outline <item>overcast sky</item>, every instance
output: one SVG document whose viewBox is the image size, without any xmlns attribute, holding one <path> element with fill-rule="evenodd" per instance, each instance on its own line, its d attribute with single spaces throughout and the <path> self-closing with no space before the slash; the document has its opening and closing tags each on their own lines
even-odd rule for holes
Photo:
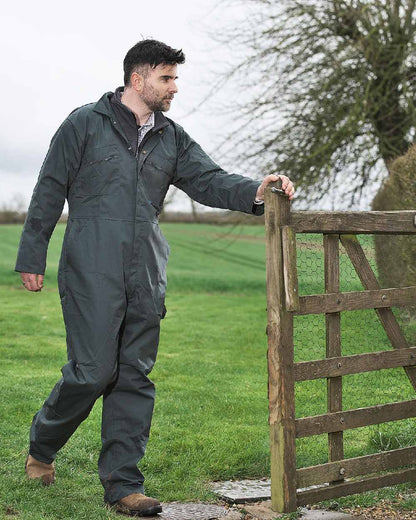
<svg viewBox="0 0 416 520">
<path fill-rule="evenodd" d="M 2 30 L 0 34 L 2 53 L 1 73 L 2 122 L 0 129 L 0 204 L 11 200 L 20 193 L 28 204 L 39 170 L 53 134 L 64 118 L 76 107 L 98 99 L 102 94 L 122 84 L 122 61 L 128 49 L 143 37 L 150 37 L 161 40 L 176 48 L 182 48 L 186 55 L 186 64 L 179 67 L 178 93 L 168 115 L 183 126 L 208 152 L 212 151 L 218 115 L 200 105 L 215 80 L 215 69 L 224 59 L 224 53 L 208 34 L 207 27 L 221 26 L 225 15 L 217 0 L 168 0 L 142 1 L 72 0 L 68 2 L 24 0 L 20 2 L 5 2 L 2 7 Z M 233 11 L 229 9 L 228 16 L 233 16 Z"/>
<path fill-rule="evenodd" d="M 252 3 L 228 0 L 125 0 L 121 2 L 104 0 L 73 0 L 66 2 L 47 0 L 22 0 L 18 2 L 3 2 L 1 15 L 2 27 L 0 34 L 1 54 L 0 84 L 2 103 L 2 115 L 0 129 L 0 205 L 13 203 L 13 199 L 20 198 L 23 208 L 27 206 L 51 138 L 63 120 L 74 108 L 99 99 L 104 92 L 113 90 L 123 82 L 122 63 L 127 50 L 143 37 L 159 39 L 176 48 L 182 48 L 186 55 L 186 63 L 178 68 L 178 91 L 168 115 L 179 123 L 227 170 L 259 177 L 260 172 L 242 172 L 233 166 L 232 158 L 217 155 L 217 145 L 227 133 L 228 116 L 221 114 L 219 106 L 231 107 L 235 96 L 244 95 L 244 86 L 232 84 L 221 88 L 217 95 L 202 103 L 217 81 L 219 71 L 229 70 L 229 64 L 238 61 L 243 50 L 230 43 L 226 48 L 217 44 L 211 33 L 221 33 L 227 25 L 236 24 L 244 17 L 250 17 L 250 10 L 255 8 Z M 342 208 L 337 195 L 341 190 L 333 189 L 330 196 L 320 203 L 320 209 Z M 190 209 L 189 200 L 180 196 L 172 209 Z M 356 209 L 367 209 L 372 196 L 368 190 Z"/>
</svg>

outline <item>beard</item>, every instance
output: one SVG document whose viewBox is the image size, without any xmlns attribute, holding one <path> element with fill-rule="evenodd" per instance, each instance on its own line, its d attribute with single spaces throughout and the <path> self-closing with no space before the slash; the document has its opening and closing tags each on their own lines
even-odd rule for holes
<svg viewBox="0 0 416 520">
<path fill-rule="evenodd" d="M 141 96 L 142 100 L 148 107 L 152 112 L 161 111 L 168 111 L 170 108 L 171 102 L 173 98 L 173 95 L 166 95 L 162 97 L 160 95 L 151 85 L 145 83 L 145 87 L 143 91 Z"/>
</svg>

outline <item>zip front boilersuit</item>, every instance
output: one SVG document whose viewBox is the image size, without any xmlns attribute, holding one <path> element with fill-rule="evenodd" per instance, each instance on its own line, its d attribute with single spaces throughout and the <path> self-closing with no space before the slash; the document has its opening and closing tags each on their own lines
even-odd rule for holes
<svg viewBox="0 0 416 520">
<path fill-rule="evenodd" d="M 62 376 L 33 420 L 30 436 L 30 454 L 41 462 L 51 463 L 59 450 L 89 413 L 97 398 L 103 395 L 102 448 L 99 460 L 99 475 L 105 490 L 105 501 L 113 503 L 132 493 L 143 492 L 143 476 L 136 465 L 144 453 L 149 434 L 154 402 L 154 386 L 148 376 L 154 364 L 158 346 L 160 321 L 165 312 L 166 267 L 169 247 L 159 228 L 158 217 L 169 185 L 174 184 L 200 203 L 210 206 L 252 213 L 254 200 L 259 183 L 243 176 L 226 173 L 213 162 L 182 128 L 159 112 L 155 112 L 155 126 L 146 135 L 138 150 L 134 150 L 117 122 L 110 104 L 112 93 L 107 93 L 97 102 L 77 109 L 68 116 L 53 138 L 34 191 L 19 245 L 16 271 L 44 274 L 48 242 L 67 198 L 69 211 L 58 274 L 58 282 L 67 336 L 68 361 L 62 369 Z"/>
</svg>

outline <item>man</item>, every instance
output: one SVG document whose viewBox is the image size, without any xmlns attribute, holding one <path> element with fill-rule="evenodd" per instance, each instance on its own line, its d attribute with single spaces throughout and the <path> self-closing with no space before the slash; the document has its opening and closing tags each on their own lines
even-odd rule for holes
<svg viewBox="0 0 416 520">
<path fill-rule="evenodd" d="M 62 369 L 62 377 L 32 421 L 26 475 L 51 485 L 55 479 L 54 460 L 58 451 L 87 416 L 97 398 L 103 396 L 102 449 L 99 459 L 99 475 L 105 490 L 105 501 L 123 514 L 151 515 L 161 511 L 160 502 L 144 495 L 144 478 L 137 466 L 145 451 L 153 411 L 154 385 L 148 377 L 156 358 L 160 320 L 165 313 L 166 264 L 170 250 L 159 228 L 157 219 L 170 184 L 176 185 L 197 201 L 210 206 L 261 214 L 265 185 L 280 178 L 271 174 L 260 183 L 242 176 L 229 174 L 220 169 L 186 133 L 180 126 L 162 114 L 168 110 L 177 91 L 177 65 L 185 62 L 184 54 L 158 41 L 144 39 L 127 52 L 124 62 L 124 87 L 103 95 L 99 101 L 74 110 L 62 124 L 53 138 L 34 191 L 20 242 L 16 267 L 26 288 L 32 292 L 42 289 L 49 240 L 67 197 L 69 213 L 58 273 L 58 283 L 67 335 L 68 362 Z M 283 191 L 293 199 L 294 187 L 287 177 L 281 175 Z"/>
</svg>

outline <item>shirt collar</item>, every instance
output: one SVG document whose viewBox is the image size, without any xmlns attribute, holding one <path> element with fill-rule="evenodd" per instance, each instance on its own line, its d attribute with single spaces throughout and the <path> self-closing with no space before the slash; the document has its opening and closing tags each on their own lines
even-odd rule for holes
<svg viewBox="0 0 416 520">
<path fill-rule="evenodd" d="M 155 114 L 153 111 L 149 116 L 148 120 L 140 127 L 144 128 L 143 127 L 149 128 L 153 128 L 155 124 Z"/>
</svg>

